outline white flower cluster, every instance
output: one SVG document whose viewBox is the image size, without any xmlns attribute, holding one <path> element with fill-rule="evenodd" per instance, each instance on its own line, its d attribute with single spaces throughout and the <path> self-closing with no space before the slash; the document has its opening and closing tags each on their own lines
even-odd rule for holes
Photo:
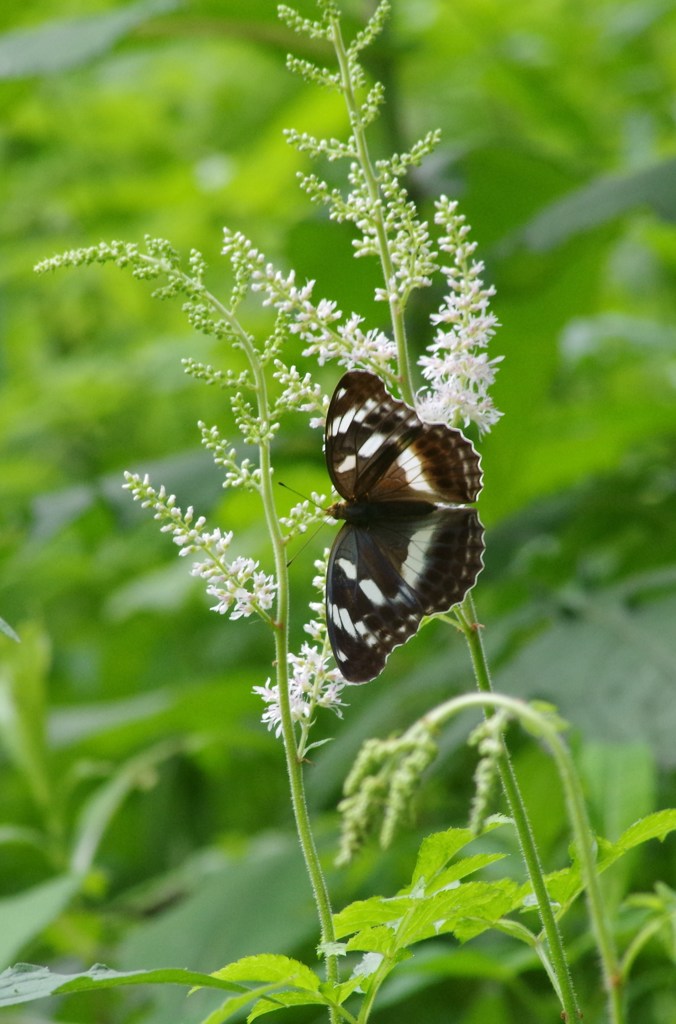
<svg viewBox="0 0 676 1024">
<path fill-rule="evenodd" d="M 295 535 L 305 533 L 310 526 L 325 519 L 327 515 L 326 508 L 328 500 L 327 496 L 313 491 L 308 499 L 302 501 L 291 508 L 287 516 L 280 516 L 280 522 L 287 531 L 287 539 Z"/>
<path fill-rule="evenodd" d="M 285 411 L 318 412 L 322 414 L 321 423 L 325 416 L 328 406 L 328 397 L 324 395 L 321 385 L 312 381 L 311 373 L 307 372 L 302 376 L 295 366 L 287 366 L 281 360 L 276 359 L 273 375 L 283 386 L 284 390 L 275 402 L 275 413 L 280 414 Z"/>
<path fill-rule="evenodd" d="M 342 699 L 342 692 L 346 684 L 337 669 L 329 667 L 331 656 L 326 628 L 324 602 L 310 602 L 310 609 L 318 617 L 305 625 L 305 630 L 316 643 L 312 646 L 307 641 L 302 644 L 300 654 L 289 653 L 288 660 L 290 668 L 289 693 L 292 720 L 301 726 L 301 735 L 298 748 L 300 757 L 310 748 L 306 744 L 308 731 L 313 722 L 315 710 L 319 708 L 329 709 L 342 718 L 342 708 L 346 706 Z M 264 686 L 256 686 L 252 689 L 261 697 L 267 706 L 262 716 L 262 722 L 279 737 L 282 729 L 278 687 L 269 678 Z M 314 562 L 319 574 L 313 579 L 313 586 L 324 596 L 328 550 L 322 559 Z"/>
<path fill-rule="evenodd" d="M 440 250 L 451 255 L 452 264 L 442 268 L 447 280 L 448 292 L 444 303 L 430 319 L 438 329 L 433 341 L 419 361 L 424 377 L 430 384 L 417 395 L 417 410 L 423 420 L 461 424 L 476 423 L 481 433 L 487 433 L 501 414 L 494 406 L 487 391 L 495 379 L 496 367 L 503 357 L 489 359 L 485 350 L 498 324 L 496 316 L 489 312 L 489 304 L 495 290 L 491 287 L 484 287 L 481 277 L 484 267 L 483 263 L 472 260 L 477 244 L 467 240 L 469 229 L 464 217 L 457 213 L 457 204 L 443 196 L 437 201 L 435 221 L 445 230 L 438 245 Z"/>
<path fill-rule="evenodd" d="M 289 654 L 289 664 L 292 670 L 289 682 L 289 696 L 292 720 L 296 723 L 308 726 L 312 724 L 314 713 L 317 708 L 328 708 L 342 718 L 341 708 L 345 706 L 341 696 L 344 684 L 337 669 L 327 669 L 327 655 L 304 641 L 300 655 Z M 267 706 L 260 718 L 270 731 L 274 730 L 277 737 L 282 734 L 281 711 L 279 701 L 279 687 L 267 679 L 265 686 L 253 686 L 253 692 L 259 695 Z"/>
<path fill-rule="evenodd" d="M 257 569 L 259 563 L 250 558 L 239 556 L 229 563 L 224 562 L 220 559 L 216 561 L 209 550 L 206 559 L 202 562 L 195 562 L 190 573 L 207 581 L 207 593 L 218 601 L 211 609 L 221 614 L 229 614 L 232 620 L 249 616 L 254 613 L 258 614 L 271 608 L 276 594 L 276 584 L 273 577 Z M 211 534 L 204 534 L 208 545 L 212 537 L 216 539 L 216 548 L 218 555 L 218 536 L 221 532 L 217 529 Z M 228 533 L 228 543 L 232 541 L 232 533 Z"/>
<path fill-rule="evenodd" d="M 315 356 L 320 366 L 333 359 L 348 367 L 366 366 L 375 372 L 389 376 L 391 363 L 396 357 L 396 346 L 382 331 L 372 330 L 365 333 L 361 330 L 362 317 L 354 314 L 339 324 L 342 314 L 333 301 L 322 299 L 315 305 L 311 300 L 315 281 L 308 281 L 302 288 L 296 287 L 294 271 L 285 276 L 268 263 L 264 268 L 257 268 L 252 275 L 252 289 L 265 293 L 264 305 L 269 305 L 290 316 L 289 332 L 298 336 L 307 344 L 302 356 L 308 357 Z"/>
<path fill-rule="evenodd" d="M 184 513 L 177 505 L 175 495 L 167 495 L 164 485 L 157 491 L 150 483 L 147 474 L 142 478 L 136 474 L 125 473 L 125 487 L 142 506 L 152 508 L 155 519 L 161 522 L 161 530 L 172 535 L 173 542 L 180 547 L 180 557 L 199 554 L 203 557 L 192 565 L 191 574 L 205 580 L 207 594 L 217 600 L 211 609 L 221 614 L 229 614 L 231 619 L 247 617 L 254 613 L 269 621 L 267 610 L 271 608 L 276 595 L 277 585 L 273 577 L 260 570 L 253 559 L 240 556 L 229 562 L 225 559 L 233 538 L 232 531 L 224 533 L 218 528 L 212 531 L 205 530 L 206 521 L 203 515 L 194 520 L 194 510 L 189 506 Z"/>
<path fill-rule="evenodd" d="M 259 490 L 261 482 L 260 468 L 256 466 L 247 458 L 239 460 L 237 450 L 221 437 L 218 427 L 214 426 L 208 427 L 200 420 L 198 423 L 204 447 L 211 452 L 215 464 L 225 469 L 225 474 L 223 484 L 223 488 L 235 488 L 240 487 L 251 490 Z"/>
</svg>

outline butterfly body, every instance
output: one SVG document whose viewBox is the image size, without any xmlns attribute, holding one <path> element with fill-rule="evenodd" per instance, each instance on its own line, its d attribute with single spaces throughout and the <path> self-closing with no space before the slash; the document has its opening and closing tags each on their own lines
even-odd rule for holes
<svg viewBox="0 0 676 1024">
<path fill-rule="evenodd" d="M 338 384 L 328 410 L 325 445 L 328 470 L 335 487 L 343 499 L 327 510 L 332 517 L 344 521 L 330 554 L 327 579 L 327 625 L 333 652 L 342 675 L 350 682 L 365 682 L 379 674 L 393 648 L 406 641 L 417 629 L 423 616 L 446 610 L 465 596 L 482 568 L 483 530 L 474 509 L 459 506 L 476 499 L 481 487 L 480 457 L 462 433 L 442 424 L 423 424 L 414 409 L 390 395 L 379 377 L 363 371 L 348 371 Z"/>
</svg>

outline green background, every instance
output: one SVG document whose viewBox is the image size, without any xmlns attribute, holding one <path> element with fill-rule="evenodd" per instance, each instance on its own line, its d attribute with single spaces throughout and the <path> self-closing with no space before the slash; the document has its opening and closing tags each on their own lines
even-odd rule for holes
<svg viewBox="0 0 676 1024">
<path fill-rule="evenodd" d="M 318 282 L 314 291 L 386 328 L 372 297 L 377 268 L 351 259 L 350 230 L 330 224 L 297 188 L 296 173 L 308 164 L 282 141 L 283 127 L 343 137 L 346 118 L 335 96 L 305 84 L 284 70 L 286 52 L 323 58 L 321 45 L 290 35 L 267 0 L 125 4 L 10 0 L 0 10 L 0 612 L 22 639 L 0 638 L 0 967 L 23 958 L 69 972 L 100 960 L 122 969 L 160 965 L 212 970 L 236 956 L 265 950 L 312 957 L 317 928 L 291 824 L 281 747 L 260 725 L 261 705 L 250 689 L 270 675 L 271 642 L 262 624 L 221 621 L 169 541 L 120 488 L 123 469 L 143 471 L 236 536 L 240 550 L 270 564 L 261 517 L 245 495 L 224 495 L 218 472 L 198 445 L 197 419 L 231 430 L 223 395 L 184 376 L 181 356 L 229 365 L 228 351 L 189 330 L 178 304 L 154 302 L 149 288 L 114 269 L 100 267 L 36 278 L 32 264 L 55 252 L 116 237 L 138 242 L 147 231 L 206 254 L 212 291 L 227 296 L 229 267 L 220 255 L 222 225 L 245 232 L 278 265 Z M 479 508 L 487 529 L 486 566 L 475 593 L 497 689 L 554 702 L 568 720 L 596 829 L 613 840 L 636 817 L 676 802 L 676 326 L 676 5 L 668 0 L 587 3 L 559 0 L 396 0 L 388 30 L 366 57 L 369 71 L 386 84 L 388 103 L 370 138 L 375 156 L 405 149 L 428 130 L 442 128 L 442 146 L 409 183 L 425 217 L 440 191 L 459 199 L 497 294 L 493 307 L 502 324 L 491 351 L 505 356 L 493 394 L 505 417 L 480 444 L 486 481 Z M 420 837 L 466 820 L 475 757 L 464 746 L 469 720 L 444 733 L 409 832 L 385 855 L 371 847 L 349 871 L 331 870 L 340 787 L 363 738 L 403 728 L 432 703 L 474 685 L 461 639 L 438 623 L 395 654 L 381 680 L 348 691 L 346 718 L 321 721 L 320 730 L 334 737 L 307 768 L 308 788 L 337 906 L 370 892 L 391 893 L 407 879 Z M 422 951 L 373 1019 L 501 1023 L 558 1019 L 557 1007 L 534 960 L 504 939 L 459 949 L 446 942 Z M 198 1021 L 213 997 L 149 989 L 37 1004 L 7 1020 Z M 552 766 L 540 749 L 514 736 L 516 761 L 549 869 L 567 864 L 569 835 Z M 670 1024 L 676 1019 L 674 949 L 656 939 L 639 958 L 629 991 L 634 1021 Z M 299 416 L 276 445 L 276 477 L 304 491 L 328 489 L 319 435 Z M 676 881 L 674 838 L 648 847 L 609 877 L 606 894 L 614 911 L 626 893 Z M 600 985 L 581 910 L 565 922 L 588 1024 L 603 1020 Z M 293 639 L 300 644 L 314 556 L 332 537 L 327 527 L 293 562 Z M 427 317 L 441 297 L 423 293 L 410 311 L 411 342 L 418 353 L 431 337 Z M 351 35 L 372 7 L 346 0 L 346 35 Z M 625 909 L 617 916 L 621 948 L 636 921 Z M 262 333 L 270 322 L 252 303 L 247 326 Z M 329 391 L 340 373 L 331 365 L 319 373 Z M 72 880 L 73 860 L 88 865 L 83 878 Z"/>
</svg>

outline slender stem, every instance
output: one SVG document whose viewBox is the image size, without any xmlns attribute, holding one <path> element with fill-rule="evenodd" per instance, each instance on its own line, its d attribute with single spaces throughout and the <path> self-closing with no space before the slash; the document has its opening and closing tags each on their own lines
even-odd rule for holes
<svg viewBox="0 0 676 1024">
<path fill-rule="evenodd" d="M 369 198 L 370 212 L 375 230 L 381 267 L 387 293 L 393 331 L 396 346 L 400 388 L 402 397 L 408 404 L 413 404 L 413 389 L 404 317 L 404 304 L 395 287 L 395 275 L 389 247 L 388 236 L 383 214 L 383 201 L 381 197 L 376 174 L 369 152 L 358 102 L 355 94 L 347 55 L 338 18 L 330 17 L 333 43 L 340 71 L 342 89 L 348 111 L 359 164 L 361 168 Z"/>
<path fill-rule="evenodd" d="M 261 497 L 267 526 L 272 545 L 278 589 L 274 633 L 276 673 L 285 757 L 295 822 L 319 917 L 322 945 L 334 941 L 335 937 L 329 892 L 312 831 L 305 793 L 302 765 L 298 752 L 290 701 L 288 668 L 289 582 L 284 543 L 276 508 L 272 483 L 271 446 L 264 428 L 269 421 L 270 411 L 267 383 L 263 366 L 250 337 L 226 308 L 210 292 L 205 294 L 212 306 L 227 319 L 237 335 L 238 343 L 247 356 L 254 380 L 259 420 L 263 427 L 259 451 L 261 478 Z M 326 957 L 327 980 L 334 983 L 338 982 L 338 965 L 336 956 L 329 953 Z M 335 1023 L 337 1017 L 335 1009 L 330 1008 L 330 1020 Z"/>
<path fill-rule="evenodd" d="M 524 701 L 493 692 L 482 692 L 453 698 L 436 708 L 425 716 L 428 725 L 438 727 L 451 716 L 466 708 L 477 705 L 505 709 L 533 734 L 542 738 L 551 751 L 561 778 L 569 815 L 573 829 L 582 881 L 586 894 L 591 921 L 602 963 L 605 989 L 608 997 L 608 1011 L 611 1024 L 623 1024 L 624 1018 L 620 986 L 621 972 L 595 868 L 596 863 L 584 796 L 571 756 L 557 729 L 546 716 Z M 569 1009 L 564 1006 L 567 1021 L 577 1020 L 580 1012 L 575 1008 Z"/>
<path fill-rule="evenodd" d="M 541 919 L 557 984 L 558 994 L 569 1022 L 575 1020 L 578 1012 L 578 1007 L 562 939 L 547 891 L 538 850 L 520 789 L 507 748 L 503 745 L 503 754 L 500 759 L 499 768 L 503 788 L 515 826 L 522 854 L 538 905 Z M 478 688 L 481 693 L 488 694 L 493 692 L 489 668 L 486 658 L 473 600 L 469 593 L 462 608 L 458 610 L 458 618 L 469 648 Z"/>
</svg>

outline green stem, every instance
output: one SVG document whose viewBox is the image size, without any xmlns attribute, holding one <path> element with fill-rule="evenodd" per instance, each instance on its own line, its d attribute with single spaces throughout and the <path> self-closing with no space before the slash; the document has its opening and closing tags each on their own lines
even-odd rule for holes
<svg viewBox="0 0 676 1024">
<path fill-rule="evenodd" d="M 289 583 L 284 542 L 275 503 L 272 482 L 271 449 L 270 443 L 267 439 L 258 444 L 261 475 L 261 498 L 273 551 L 278 589 L 274 633 L 276 673 L 285 757 L 295 822 L 319 917 L 322 944 L 334 942 L 335 936 L 329 892 L 314 839 L 305 794 L 302 763 L 299 757 L 291 709 L 289 689 L 288 660 Z M 269 422 L 270 412 L 267 383 L 263 367 L 250 337 L 226 308 L 209 292 L 204 295 L 221 316 L 225 317 L 237 335 L 238 343 L 247 356 L 254 380 L 259 420 L 262 425 L 262 436 L 266 437 L 265 425 Z M 328 954 L 326 958 L 327 980 L 335 984 L 338 980 L 338 964 L 336 955 Z M 330 1008 L 330 1020 L 335 1024 L 337 1017 L 335 1009 Z"/>
<path fill-rule="evenodd" d="M 383 200 L 381 196 L 376 174 L 367 145 L 365 131 L 357 99 L 355 95 L 346 51 L 338 18 L 330 17 L 333 43 L 340 71 L 342 91 L 348 111 L 359 164 L 362 170 L 369 199 L 369 208 L 376 236 L 382 272 L 387 293 L 394 338 L 396 344 L 401 396 L 408 404 L 413 404 L 413 389 L 404 317 L 404 304 L 394 285 L 394 269 L 389 247 L 387 231 L 383 215 Z"/>
<path fill-rule="evenodd" d="M 538 905 L 542 924 L 546 936 L 558 994 L 568 1021 L 574 1021 L 578 1013 L 578 1006 L 561 936 L 546 887 L 538 850 L 515 772 L 508 752 L 503 743 L 504 752 L 500 760 L 499 769 L 503 788 L 515 826 L 522 854 Z M 479 691 L 484 694 L 492 694 L 493 688 L 471 593 L 457 614 L 468 645 Z"/>
</svg>

